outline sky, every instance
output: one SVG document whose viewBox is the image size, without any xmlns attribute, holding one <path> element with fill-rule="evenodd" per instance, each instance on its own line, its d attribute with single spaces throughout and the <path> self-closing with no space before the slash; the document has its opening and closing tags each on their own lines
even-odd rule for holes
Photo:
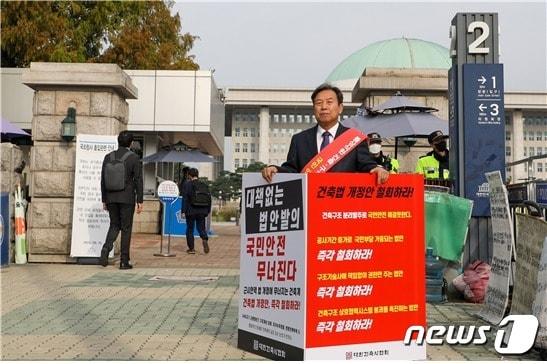
<svg viewBox="0 0 547 364">
<path fill-rule="evenodd" d="M 500 28 L 500 63 L 504 64 L 505 91 L 522 91 L 547 90 L 546 50 L 547 46 L 547 5 L 545 0 L 533 2 L 417 2 L 405 1 L 333 3 L 325 2 L 316 3 L 276 2 L 210 3 L 181 1 L 174 5 L 173 12 L 179 12 L 182 19 L 182 30 L 201 37 L 196 42 L 191 52 L 202 69 L 215 69 L 214 77 L 218 87 L 243 86 L 309 88 L 322 83 L 336 66 L 354 52 L 377 41 L 402 37 L 423 39 L 449 47 L 449 28 L 452 18 L 459 12 L 498 12 Z"/>
</svg>

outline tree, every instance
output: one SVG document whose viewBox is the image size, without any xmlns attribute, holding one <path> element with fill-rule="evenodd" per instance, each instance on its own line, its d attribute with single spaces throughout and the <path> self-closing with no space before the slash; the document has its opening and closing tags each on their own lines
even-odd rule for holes
<svg viewBox="0 0 547 364">
<path fill-rule="evenodd" d="M 171 15 L 172 1 L 43 1 L 37 2 L 1 1 L 1 67 L 28 67 L 32 61 L 60 62 L 93 62 L 116 63 L 125 69 L 200 69 L 194 60 L 194 56 L 189 54 L 197 37 L 181 31 L 181 22 L 179 14 Z"/>
<path fill-rule="evenodd" d="M 236 172 L 225 171 L 221 171 L 219 176 L 210 186 L 212 195 L 217 198 L 226 201 L 238 199 L 241 195 L 242 181 L 242 173 L 249 172 L 260 172 L 266 165 L 261 162 L 256 162 L 246 167 L 237 168 Z"/>
<path fill-rule="evenodd" d="M 222 200 L 233 200 L 239 198 L 241 191 L 241 175 L 239 174 L 227 171 L 221 171 L 219 176 L 211 185 L 211 192 L 213 196 Z"/>
</svg>

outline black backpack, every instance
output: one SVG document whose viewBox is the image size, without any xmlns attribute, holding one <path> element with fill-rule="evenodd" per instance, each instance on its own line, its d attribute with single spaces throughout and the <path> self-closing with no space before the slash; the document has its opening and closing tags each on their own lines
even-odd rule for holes
<svg viewBox="0 0 547 364">
<path fill-rule="evenodd" d="M 190 205 L 197 207 L 209 207 L 211 204 L 211 195 L 208 186 L 203 182 L 198 180 L 194 180 L 190 183 L 192 183 L 192 192 L 190 196 Z"/>
<path fill-rule="evenodd" d="M 131 155 L 131 151 L 127 150 L 121 158 L 117 159 L 115 151 L 110 153 L 107 158 L 104 171 L 104 175 L 105 187 L 107 191 L 111 192 L 122 191 L 125 189 L 126 175 L 125 160 Z"/>
</svg>

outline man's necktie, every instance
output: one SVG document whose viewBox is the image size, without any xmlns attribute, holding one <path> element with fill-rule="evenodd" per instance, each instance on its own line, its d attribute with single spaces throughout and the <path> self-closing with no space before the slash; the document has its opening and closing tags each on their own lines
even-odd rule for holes
<svg viewBox="0 0 547 364">
<path fill-rule="evenodd" d="M 329 145 L 330 141 L 330 136 L 331 134 L 327 131 L 325 131 L 322 135 L 322 142 L 320 148 L 320 150 L 322 150 Z"/>
</svg>

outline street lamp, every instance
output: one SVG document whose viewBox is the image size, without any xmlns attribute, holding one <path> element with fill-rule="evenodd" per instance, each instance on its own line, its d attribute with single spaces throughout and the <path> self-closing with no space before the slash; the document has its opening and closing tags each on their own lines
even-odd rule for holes
<svg viewBox="0 0 547 364">
<path fill-rule="evenodd" d="M 61 135 L 64 140 L 68 142 L 72 141 L 76 134 L 76 109 L 73 107 L 69 107 L 67 111 L 67 115 L 61 122 L 62 126 Z"/>
</svg>

